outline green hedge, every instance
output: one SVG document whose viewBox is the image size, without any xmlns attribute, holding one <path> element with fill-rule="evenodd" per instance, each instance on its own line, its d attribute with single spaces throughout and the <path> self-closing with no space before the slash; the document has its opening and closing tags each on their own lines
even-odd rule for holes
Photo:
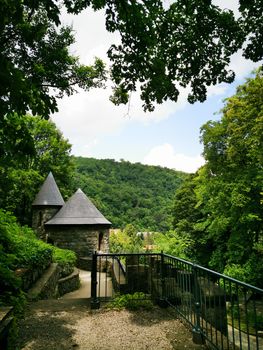
<svg viewBox="0 0 263 350">
<path fill-rule="evenodd" d="M 52 246 L 53 260 L 53 262 L 57 262 L 59 265 L 61 269 L 61 277 L 67 276 L 68 275 L 73 272 L 74 266 L 76 265 L 77 257 L 76 259 L 76 254 L 72 251 L 64 249 L 61 249 L 57 247 Z"/>
<path fill-rule="evenodd" d="M 76 258 L 75 253 L 68 250 L 63 250 L 52 246 L 36 238 L 34 231 L 27 227 L 22 227 L 16 222 L 16 218 L 11 213 L 0 210 L 0 288 L 1 292 L 0 299 L 0 304 L 11 304 L 9 305 L 23 304 L 25 298 L 22 290 L 21 289 L 21 280 L 15 275 L 15 270 L 19 268 L 27 268 L 32 269 L 40 267 L 45 269 L 52 261 L 59 263 L 62 272 L 60 273 L 64 276 L 72 271 L 76 262 Z"/>
</svg>

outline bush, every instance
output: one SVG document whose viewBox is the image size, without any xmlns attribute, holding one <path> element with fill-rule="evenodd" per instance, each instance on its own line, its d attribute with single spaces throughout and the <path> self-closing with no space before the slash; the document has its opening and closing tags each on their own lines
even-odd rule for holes
<svg viewBox="0 0 263 350">
<path fill-rule="evenodd" d="M 142 309 L 147 310 L 151 310 L 153 307 L 153 303 L 146 294 L 145 294 L 141 292 L 137 292 L 133 294 L 125 294 L 115 297 L 107 306 L 108 308 L 112 308 L 121 309 L 125 308 L 132 311 Z"/>
<path fill-rule="evenodd" d="M 59 265 L 61 269 L 61 276 L 64 277 L 68 275 L 73 272 L 74 267 L 76 264 L 76 259 L 77 261 L 76 254 L 72 251 L 64 249 L 61 249 L 57 247 L 52 246 L 53 260 L 53 262 L 57 262 Z"/>
<path fill-rule="evenodd" d="M 9 213 L 2 210 L 0 210 L 0 249 L 5 257 L 5 260 L 9 268 L 13 270 L 19 267 L 23 267 L 32 268 L 42 266 L 47 267 L 52 260 L 52 250 L 50 246 L 39 240 L 35 236 L 33 231 L 27 227 L 21 227 L 16 221 L 15 217 Z"/>
<path fill-rule="evenodd" d="M 25 303 L 25 295 L 21 289 L 21 278 L 17 277 L 14 271 L 19 268 L 34 269 L 40 268 L 42 270 L 48 267 L 52 261 L 58 263 L 61 268 L 61 275 L 66 276 L 72 272 L 76 261 L 76 257 L 75 253 L 68 250 L 63 250 L 48 244 L 36 238 L 34 231 L 26 226 L 22 227 L 16 222 L 16 218 L 9 213 L 2 210 L 0 210 L 0 288 L 1 292 L 0 299 L 0 304 L 15 306 L 16 310 L 20 312 L 22 310 Z"/>
</svg>

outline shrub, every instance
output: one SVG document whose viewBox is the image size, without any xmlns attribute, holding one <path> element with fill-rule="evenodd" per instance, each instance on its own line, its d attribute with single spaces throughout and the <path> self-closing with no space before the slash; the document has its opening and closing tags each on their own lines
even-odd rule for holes
<svg viewBox="0 0 263 350">
<path fill-rule="evenodd" d="M 133 294 L 125 294 L 115 297 L 107 306 L 108 308 L 112 308 L 121 309 L 125 308 L 129 310 L 140 310 L 138 309 L 151 310 L 153 307 L 153 303 L 146 294 L 145 294 L 141 292 L 137 292 Z"/>
<path fill-rule="evenodd" d="M 75 253 L 68 250 L 63 250 L 48 244 L 36 238 L 34 231 L 26 226 L 22 227 L 16 222 L 16 218 L 9 213 L 2 210 L 0 210 L 0 288 L 1 292 L 0 299 L 0 304 L 15 306 L 16 310 L 22 309 L 25 302 L 25 295 L 21 289 L 21 278 L 17 277 L 14 271 L 19 268 L 34 269 L 40 268 L 43 270 L 48 267 L 51 262 L 57 262 L 61 268 L 61 275 L 64 276 L 72 272 L 76 261 Z"/>
<path fill-rule="evenodd" d="M 77 257 L 76 259 L 76 254 L 72 251 L 64 249 L 61 249 L 57 247 L 52 246 L 53 260 L 53 262 L 57 262 L 59 265 L 61 269 L 61 276 L 63 277 L 68 275 L 73 272 L 74 267 L 76 263 Z"/>
</svg>

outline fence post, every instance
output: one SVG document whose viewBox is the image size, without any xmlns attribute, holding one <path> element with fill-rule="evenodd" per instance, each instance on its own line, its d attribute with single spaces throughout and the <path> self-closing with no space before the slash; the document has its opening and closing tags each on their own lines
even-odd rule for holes
<svg viewBox="0 0 263 350">
<path fill-rule="evenodd" d="M 200 300 L 200 294 L 198 285 L 197 272 L 197 268 L 194 264 L 193 267 L 193 280 L 194 284 L 193 288 L 194 294 L 194 305 L 195 319 L 196 321 L 193 329 L 192 330 L 193 338 L 193 342 L 197 344 L 204 344 L 204 339 L 201 331 L 200 322 L 201 315 L 200 314 L 200 309 L 201 305 Z"/>
<path fill-rule="evenodd" d="M 94 251 L 92 258 L 92 262 L 91 281 L 91 309 L 99 309 L 100 307 L 100 302 L 98 298 L 97 297 L 97 256 L 98 256 L 96 251 Z"/>
<path fill-rule="evenodd" d="M 161 295 L 158 301 L 158 304 L 159 306 L 164 308 L 168 306 L 166 293 L 165 276 L 164 258 L 164 254 L 162 250 L 160 254 L 161 258 L 161 264 L 160 268 L 161 280 Z"/>
</svg>

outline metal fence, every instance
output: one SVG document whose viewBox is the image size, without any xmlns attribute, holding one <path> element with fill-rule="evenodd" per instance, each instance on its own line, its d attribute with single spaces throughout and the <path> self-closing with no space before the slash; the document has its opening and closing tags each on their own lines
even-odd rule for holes
<svg viewBox="0 0 263 350">
<path fill-rule="evenodd" d="M 193 333 L 193 340 L 198 343 L 205 342 L 215 349 L 239 349 L 258 350 L 263 349 L 263 290 L 176 257 L 161 253 L 123 254 L 100 254 L 94 253 L 92 262 L 91 301 L 92 308 L 98 308 L 101 302 L 108 301 L 119 294 L 141 292 L 142 298 L 150 298 L 162 306 L 170 306 L 176 309 L 179 316 L 192 326 Z"/>
</svg>

